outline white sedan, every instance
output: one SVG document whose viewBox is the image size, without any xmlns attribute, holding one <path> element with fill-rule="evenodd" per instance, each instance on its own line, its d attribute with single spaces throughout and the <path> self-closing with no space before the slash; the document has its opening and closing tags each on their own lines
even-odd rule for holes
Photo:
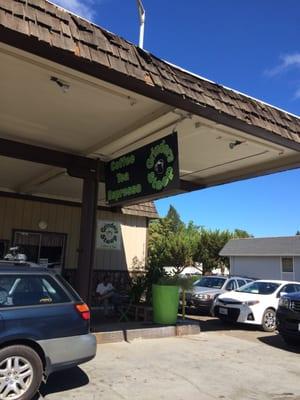
<svg viewBox="0 0 300 400">
<path fill-rule="evenodd" d="M 273 280 L 257 280 L 241 287 L 235 291 L 228 293 L 221 294 L 215 301 L 213 307 L 214 315 L 224 321 L 250 324 L 261 325 L 264 331 L 270 332 L 276 330 L 276 312 L 280 297 L 284 294 L 296 292 L 300 292 L 300 282 L 296 282 Z"/>
</svg>

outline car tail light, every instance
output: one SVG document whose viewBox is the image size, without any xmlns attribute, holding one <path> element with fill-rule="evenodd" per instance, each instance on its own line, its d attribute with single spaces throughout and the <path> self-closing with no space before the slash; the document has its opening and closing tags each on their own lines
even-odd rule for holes
<svg viewBox="0 0 300 400">
<path fill-rule="evenodd" d="M 84 320 L 90 320 L 90 311 L 88 306 L 84 303 L 82 304 L 76 304 L 75 307 L 78 312 Z"/>
</svg>

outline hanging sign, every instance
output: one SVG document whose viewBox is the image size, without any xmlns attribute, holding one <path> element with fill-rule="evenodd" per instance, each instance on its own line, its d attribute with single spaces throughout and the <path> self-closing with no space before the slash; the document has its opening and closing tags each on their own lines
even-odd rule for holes
<svg viewBox="0 0 300 400">
<path fill-rule="evenodd" d="M 108 203 L 113 205 L 120 204 L 128 204 L 148 199 L 154 199 L 162 197 L 175 192 L 179 189 L 179 174 L 177 133 L 175 132 L 167 136 L 150 144 L 133 151 L 107 163 L 106 168 L 106 195 Z"/>
<path fill-rule="evenodd" d="M 120 223 L 113 221 L 101 221 L 99 220 L 97 224 L 97 230 L 96 247 L 99 249 L 104 249 L 121 250 L 121 234 Z"/>
</svg>

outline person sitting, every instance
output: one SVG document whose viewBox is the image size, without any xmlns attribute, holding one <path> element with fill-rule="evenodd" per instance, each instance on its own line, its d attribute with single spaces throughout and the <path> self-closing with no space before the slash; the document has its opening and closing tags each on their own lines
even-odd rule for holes
<svg viewBox="0 0 300 400">
<path fill-rule="evenodd" d="M 96 289 L 96 296 L 97 302 L 102 302 L 104 306 L 104 315 L 107 316 L 108 314 L 108 306 L 110 302 L 113 306 L 114 310 L 117 314 L 118 310 L 119 300 L 119 296 L 112 284 L 109 281 L 108 276 L 104 276 L 103 281 L 104 282 L 98 282 Z"/>
</svg>

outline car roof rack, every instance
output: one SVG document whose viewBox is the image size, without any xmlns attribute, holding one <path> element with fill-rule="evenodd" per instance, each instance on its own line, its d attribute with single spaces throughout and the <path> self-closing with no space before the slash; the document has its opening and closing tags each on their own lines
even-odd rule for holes
<svg viewBox="0 0 300 400">
<path fill-rule="evenodd" d="M 14 266 L 31 267 L 39 267 L 40 269 L 40 266 L 34 263 L 32 263 L 27 261 L 19 260 L 21 261 L 15 260 L 9 260 L 1 259 L 0 262 L 0 268 L 1 266 L 6 267 L 11 266 L 16 267 Z"/>
</svg>

